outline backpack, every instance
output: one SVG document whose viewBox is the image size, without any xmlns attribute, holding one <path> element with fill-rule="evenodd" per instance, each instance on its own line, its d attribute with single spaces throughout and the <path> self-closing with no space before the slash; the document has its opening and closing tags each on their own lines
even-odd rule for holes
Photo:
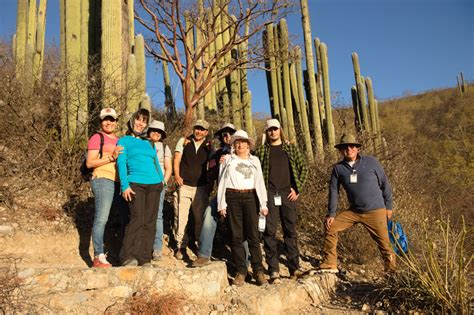
<svg viewBox="0 0 474 315">
<path fill-rule="evenodd" d="M 404 231 L 401 223 L 396 221 L 388 220 L 388 231 L 390 242 L 392 246 L 395 253 L 399 256 L 400 256 L 408 252 L 408 242 L 407 237 Z"/>
<path fill-rule="evenodd" d="M 92 177 L 93 168 L 88 168 L 86 164 L 87 158 L 87 150 L 86 152 L 81 163 L 80 170 L 81 176 L 84 181 L 90 181 Z M 100 137 L 100 141 L 99 158 L 102 158 L 103 154 L 104 138 L 103 134 L 102 133 L 98 133 Z"/>
</svg>

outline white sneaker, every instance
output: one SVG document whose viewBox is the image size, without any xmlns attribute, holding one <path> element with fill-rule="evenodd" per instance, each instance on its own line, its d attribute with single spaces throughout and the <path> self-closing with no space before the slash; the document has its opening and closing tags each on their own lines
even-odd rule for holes
<svg viewBox="0 0 474 315">
<path fill-rule="evenodd" d="M 94 267 L 103 267 L 103 268 L 107 267 L 111 267 L 112 265 L 108 262 L 105 254 L 102 253 L 94 257 L 93 266 Z"/>
</svg>

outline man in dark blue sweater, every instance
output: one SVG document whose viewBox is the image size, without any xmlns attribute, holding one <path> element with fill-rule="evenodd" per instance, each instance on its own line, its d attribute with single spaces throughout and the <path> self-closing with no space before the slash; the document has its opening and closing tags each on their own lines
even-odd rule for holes
<svg viewBox="0 0 474 315">
<path fill-rule="evenodd" d="M 393 271 L 396 267 L 394 254 L 389 242 L 387 226 L 387 219 L 392 218 L 392 190 L 384 171 L 377 159 L 371 156 L 359 156 L 359 150 L 361 146 L 352 135 L 342 135 L 340 143 L 335 146 L 343 156 L 343 160 L 336 164 L 333 169 L 330 181 L 329 193 L 328 212 L 325 223 L 326 235 L 323 251 L 324 255 L 324 260 L 320 267 L 320 272 L 338 272 L 337 265 L 337 255 L 336 251 L 338 239 L 338 233 L 343 231 L 357 223 L 363 224 L 377 244 L 384 261 L 385 271 Z M 350 205 L 348 209 L 336 214 L 339 189 L 341 184 L 346 192 Z"/>
</svg>

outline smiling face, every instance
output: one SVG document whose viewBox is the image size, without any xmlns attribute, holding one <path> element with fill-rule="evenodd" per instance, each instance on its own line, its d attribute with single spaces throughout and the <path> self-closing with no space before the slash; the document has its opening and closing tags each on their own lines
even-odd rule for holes
<svg viewBox="0 0 474 315">
<path fill-rule="evenodd" d="M 149 129 L 149 135 L 150 139 L 154 142 L 157 142 L 161 140 L 162 138 L 161 132 L 160 132 L 156 129 Z"/>
<path fill-rule="evenodd" d="M 250 151 L 250 145 L 248 141 L 243 139 L 237 139 L 239 140 L 235 140 L 233 144 L 235 152 L 236 155 L 240 157 L 244 157 L 249 155 Z"/>
<path fill-rule="evenodd" d="M 117 126 L 117 120 L 110 116 L 106 116 L 101 122 L 100 124 L 101 128 L 102 131 L 107 134 L 112 134 L 115 130 Z"/>
<path fill-rule="evenodd" d="M 146 117 L 142 116 L 137 116 L 139 117 L 135 118 L 133 125 L 133 130 L 138 133 L 142 133 L 146 127 L 148 122 Z"/>
<path fill-rule="evenodd" d="M 345 160 L 348 161 L 355 161 L 357 158 L 359 151 L 360 150 L 358 146 L 353 144 L 343 144 L 345 145 L 340 145 L 339 148 L 340 153 L 343 155 Z"/>
<path fill-rule="evenodd" d="M 204 140 L 205 138 L 208 134 L 208 130 L 207 130 L 200 126 L 195 126 L 193 129 L 193 133 L 195 141 L 199 141 L 197 142 Z"/>
<path fill-rule="evenodd" d="M 221 133 L 220 139 L 221 141 L 222 142 L 228 145 L 230 144 L 231 137 L 235 132 L 235 130 L 227 129 Z"/>
<path fill-rule="evenodd" d="M 266 130 L 266 135 L 271 144 L 278 144 L 280 141 L 281 143 L 281 129 L 276 127 L 271 127 Z"/>
</svg>

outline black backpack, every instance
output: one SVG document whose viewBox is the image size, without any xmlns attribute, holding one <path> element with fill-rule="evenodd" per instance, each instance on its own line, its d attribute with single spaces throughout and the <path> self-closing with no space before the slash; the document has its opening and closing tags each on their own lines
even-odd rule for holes
<svg viewBox="0 0 474 315">
<path fill-rule="evenodd" d="M 86 164 L 87 158 L 87 151 L 86 151 L 80 167 L 80 171 L 82 179 L 85 181 L 90 181 L 92 177 L 93 168 L 88 168 Z M 102 158 L 103 154 L 104 137 L 102 133 L 98 133 L 100 137 L 100 141 L 99 158 Z"/>
</svg>

